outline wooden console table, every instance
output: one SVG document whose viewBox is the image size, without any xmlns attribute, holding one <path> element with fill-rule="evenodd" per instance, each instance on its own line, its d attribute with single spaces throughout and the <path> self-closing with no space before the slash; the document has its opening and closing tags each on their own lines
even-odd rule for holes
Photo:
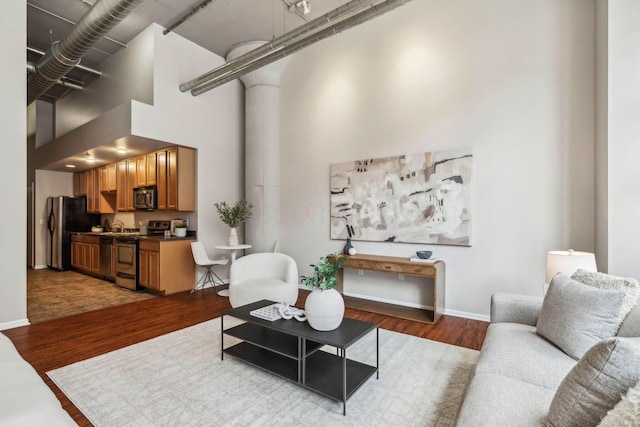
<svg viewBox="0 0 640 427">
<path fill-rule="evenodd" d="M 358 255 L 350 256 L 343 268 L 347 268 L 410 275 L 433 279 L 433 302 L 434 310 L 421 309 L 399 305 L 346 296 L 343 293 L 343 273 L 342 268 L 337 275 L 339 283 L 336 289 L 343 295 L 345 306 L 397 317 L 431 324 L 436 322 L 444 312 L 445 280 L 445 264 L 442 260 L 431 263 L 412 262 L 407 258 L 360 254 Z"/>
</svg>

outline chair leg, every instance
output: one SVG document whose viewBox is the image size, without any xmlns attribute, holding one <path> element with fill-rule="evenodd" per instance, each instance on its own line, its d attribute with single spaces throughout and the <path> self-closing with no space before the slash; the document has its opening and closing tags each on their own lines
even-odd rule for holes
<svg viewBox="0 0 640 427">
<path fill-rule="evenodd" d="M 224 282 L 213 270 L 214 265 L 209 265 L 211 266 L 207 266 L 207 270 L 204 275 L 200 278 L 194 287 L 191 291 L 191 293 L 195 292 L 195 291 L 204 289 L 207 283 L 211 283 L 213 287 L 224 284 Z M 219 280 L 216 283 L 216 277 Z"/>
</svg>

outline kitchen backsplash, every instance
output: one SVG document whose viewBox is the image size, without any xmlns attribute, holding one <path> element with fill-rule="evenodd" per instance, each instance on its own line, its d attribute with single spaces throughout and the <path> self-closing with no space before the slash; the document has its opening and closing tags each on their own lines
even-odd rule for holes
<svg viewBox="0 0 640 427">
<path fill-rule="evenodd" d="M 145 225 L 150 220 L 159 220 L 188 219 L 188 230 L 197 230 L 197 212 L 184 212 L 159 210 L 156 211 L 117 212 L 116 214 L 101 214 L 101 220 L 103 224 L 106 218 L 111 224 L 115 220 L 120 221 L 124 224 L 125 228 L 139 228 L 141 220 Z"/>
</svg>

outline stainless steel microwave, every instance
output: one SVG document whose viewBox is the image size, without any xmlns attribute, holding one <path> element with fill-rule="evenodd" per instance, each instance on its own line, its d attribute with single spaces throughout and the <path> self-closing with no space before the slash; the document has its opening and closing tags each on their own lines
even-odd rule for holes
<svg viewBox="0 0 640 427">
<path fill-rule="evenodd" d="M 146 186 L 144 187 L 137 187 L 133 189 L 134 208 L 140 210 L 153 210 L 157 209 L 157 186 Z"/>
</svg>

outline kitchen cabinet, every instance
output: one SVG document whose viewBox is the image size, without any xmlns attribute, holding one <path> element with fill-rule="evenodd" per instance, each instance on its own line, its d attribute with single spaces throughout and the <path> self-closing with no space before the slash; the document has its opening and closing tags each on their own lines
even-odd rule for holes
<svg viewBox="0 0 640 427">
<path fill-rule="evenodd" d="M 73 173 L 73 193 L 74 197 L 85 196 L 87 192 L 86 183 L 86 176 L 84 172 Z"/>
<path fill-rule="evenodd" d="M 117 187 L 117 211 L 127 211 L 127 165 L 126 161 L 117 162 L 116 166 L 117 172 L 116 171 Z"/>
<path fill-rule="evenodd" d="M 100 252 L 99 237 L 95 236 L 71 235 L 71 266 L 82 271 L 96 275 L 100 273 Z"/>
<path fill-rule="evenodd" d="M 147 155 L 141 155 L 136 158 L 136 178 L 135 187 L 141 187 L 147 185 Z"/>
<path fill-rule="evenodd" d="M 117 199 L 114 203 L 114 211 L 134 211 L 133 194 L 133 188 L 138 187 L 155 185 L 157 189 L 157 210 L 195 211 L 196 185 L 196 150 L 185 147 L 176 146 L 168 149 L 150 153 L 125 160 L 117 163 L 116 185 L 117 189 Z"/>
<path fill-rule="evenodd" d="M 167 205 L 167 210 L 190 211 L 195 211 L 195 175 L 196 163 L 195 150 L 187 147 L 176 146 L 167 150 L 167 172 L 166 183 Z"/>
<path fill-rule="evenodd" d="M 156 154 L 156 166 L 157 188 L 157 206 L 158 210 L 167 210 L 167 151 L 161 151 Z"/>
<path fill-rule="evenodd" d="M 139 285 L 165 295 L 191 290 L 195 284 L 195 265 L 192 254 L 191 247 L 192 240 L 161 240 L 141 239 L 139 243 Z"/>
<path fill-rule="evenodd" d="M 146 155 L 146 185 L 150 186 L 157 185 L 157 153 L 153 152 L 155 153 L 150 153 Z"/>
<path fill-rule="evenodd" d="M 127 182 L 126 187 L 126 211 L 134 211 L 133 188 L 137 187 L 137 160 L 134 158 L 126 161 L 126 170 L 127 168 L 126 179 Z"/>
<path fill-rule="evenodd" d="M 116 163 L 111 164 L 100 167 L 100 192 L 112 192 L 117 190 L 117 167 Z"/>
<path fill-rule="evenodd" d="M 83 236 L 77 235 L 71 235 L 71 263 L 72 267 L 78 269 L 82 269 L 83 263 L 82 255 L 82 251 L 83 241 L 84 241 Z"/>
<path fill-rule="evenodd" d="M 99 199 L 100 193 L 100 180 L 99 171 L 96 167 L 96 169 L 90 169 L 84 172 L 85 179 L 86 185 L 86 193 L 87 213 L 100 213 L 100 203 Z"/>
</svg>

